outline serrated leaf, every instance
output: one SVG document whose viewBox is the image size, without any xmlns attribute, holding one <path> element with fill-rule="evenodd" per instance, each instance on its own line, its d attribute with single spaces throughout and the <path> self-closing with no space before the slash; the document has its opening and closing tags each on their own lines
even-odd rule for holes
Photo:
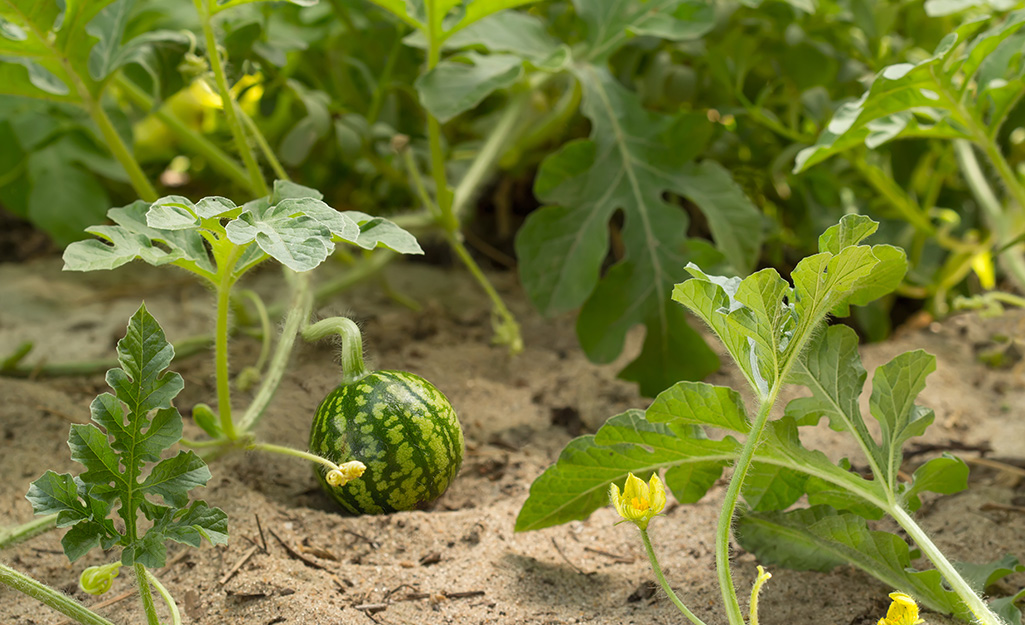
<svg viewBox="0 0 1025 625">
<path fill-rule="evenodd" d="M 204 462 L 190 450 L 163 461 L 160 454 L 181 439 L 182 427 L 181 417 L 170 403 L 184 386 L 178 374 L 165 371 L 173 358 L 173 350 L 159 325 L 143 305 L 130 320 L 126 336 L 117 343 L 119 368 L 108 370 L 107 381 L 116 394 L 103 393 L 93 401 L 91 407 L 94 424 L 74 424 L 69 435 L 72 459 L 82 464 L 86 470 L 77 478 L 48 472 L 31 486 L 27 496 L 37 514 L 58 513 L 58 525 L 73 526 L 62 542 L 69 559 L 77 559 L 98 545 L 107 550 L 116 544 L 123 546 L 122 563 L 138 562 L 150 567 L 162 566 L 166 558 L 163 530 L 156 523 L 140 536 L 136 519 L 140 510 L 154 521 L 157 509 L 173 515 L 188 505 L 188 490 L 205 483 L 211 475 Z M 108 517 L 116 502 L 124 524 L 118 529 Z M 164 508 L 146 499 L 155 496 L 161 497 L 174 508 Z M 148 461 L 157 463 L 141 481 L 144 465 Z M 222 541 L 223 533 L 211 532 L 212 537 Z M 216 516 L 213 512 L 206 512 L 204 518 Z"/>
<path fill-rule="evenodd" d="M 799 500 L 806 492 L 806 484 L 809 478 L 806 473 L 775 465 L 757 462 L 752 462 L 741 492 L 745 501 L 751 510 L 757 511 L 786 509 Z"/>
<path fill-rule="evenodd" d="M 495 91 L 515 84 L 523 74 L 523 61 L 517 56 L 502 54 L 481 55 L 475 52 L 468 52 L 443 61 L 417 79 L 415 85 L 424 107 L 441 122 L 447 122 L 456 116 L 477 106 L 482 100 Z"/>
<path fill-rule="evenodd" d="M 979 593 L 983 593 L 994 584 L 1007 577 L 1016 573 L 1025 572 L 1025 565 L 1022 565 L 1016 556 L 1008 554 L 999 560 L 983 563 L 956 562 L 955 567 L 972 589 Z"/>
<path fill-rule="evenodd" d="M 739 452 L 739 444 L 731 438 L 720 441 L 679 437 L 667 424 L 654 424 L 645 420 L 642 412 L 634 410 L 613 417 L 593 435 L 576 438 L 564 449 L 557 463 L 547 470 L 532 484 L 529 496 L 517 518 L 515 531 L 534 530 L 588 517 L 596 509 L 608 503 L 609 484 L 622 481 L 631 473 L 641 476 L 670 467 L 697 464 L 706 472 L 710 466 L 717 466 L 719 470 Z M 689 473 L 666 473 L 666 485 L 674 492 L 680 487 L 682 500 L 695 501 L 694 483 Z M 682 480 L 678 484 L 673 478 Z"/>
<path fill-rule="evenodd" d="M 197 216 L 195 205 L 185 197 L 173 195 L 161 198 L 153 202 L 146 214 L 146 222 L 149 227 L 160 230 L 185 230 L 192 229 L 198 226 L 200 222 Z"/>
<path fill-rule="evenodd" d="M 201 539 L 205 539 L 212 545 L 226 544 L 228 539 L 228 523 L 226 513 L 218 508 L 211 508 L 203 501 L 195 501 L 188 509 L 176 515 L 167 525 L 162 527 L 163 533 L 167 539 L 196 547 L 200 546 Z"/>
<path fill-rule="evenodd" d="M 117 226 L 94 226 L 86 231 L 106 241 L 89 240 L 73 243 L 66 248 L 64 254 L 64 271 L 88 271 L 116 268 L 137 258 L 156 266 L 173 263 L 184 264 L 194 267 L 212 276 L 215 270 L 201 236 L 194 230 L 164 230 L 150 227 L 147 222 L 147 214 L 151 204 L 141 201 L 137 201 L 126 207 L 109 209 L 107 215 Z M 158 246 L 154 242 L 162 243 L 164 247 Z"/>
<path fill-rule="evenodd" d="M 910 548 L 901 538 L 891 533 L 869 530 L 864 519 L 854 514 L 841 514 L 825 505 L 785 512 L 765 512 L 744 514 L 737 523 L 737 537 L 742 546 L 755 554 L 761 563 L 802 570 L 828 571 L 842 564 L 852 564 L 891 587 L 911 595 L 929 609 L 971 621 L 972 613 L 952 591 L 946 589 L 941 576 L 937 570 L 916 571 L 910 567 Z"/>
<path fill-rule="evenodd" d="M 344 214 L 357 223 L 361 231 L 355 242 L 357 246 L 368 250 L 372 250 L 379 246 L 403 254 L 423 254 L 423 250 L 413 235 L 389 220 L 381 217 L 375 217 L 359 211 L 345 211 Z"/>
<path fill-rule="evenodd" d="M 660 393 L 645 412 L 645 418 L 654 423 L 677 422 L 722 428 L 741 433 L 748 433 L 750 426 L 740 395 L 732 389 L 700 382 L 682 381 Z"/>
<path fill-rule="evenodd" d="M 535 194 L 547 205 L 531 214 L 515 239 L 521 278 L 533 303 L 543 314 L 553 315 L 585 304 L 578 321 L 578 335 L 588 357 L 597 362 L 609 362 L 619 354 L 626 331 L 636 324 L 646 324 L 646 350 L 624 375 L 637 380 L 669 367 L 680 373 L 698 373 L 702 367 L 715 365 L 710 355 L 678 322 L 667 303 L 672 284 L 682 279 L 685 263 L 709 256 L 708 247 L 686 237 L 688 221 L 685 213 L 664 199 L 666 192 L 691 198 L 692 185 L 700 208 L 709 213 L 717 208 L 706 203 L 706 188 L 694 182 L 706 166 L 688 167 L 688 163 L 701 149 L 710 129 L 707 120 L 691 113 L 672 117 L 645 112 L 636 96 L 621 86 L 606 70 L 583 64 L 576 69 L 583 88 L 583 111 L 593 124 L 590 140 L 570 142 L 543 162 L 535 183 Z M 624 214 L 622 235 L 626 255 L 599 282 L 599 275 L 608 250 L 608 223 L 617 210 Z M 747 216 L 733 223 L 734 232 L 760 243 L 762 229 Z M 646 393 L 660 390 L 676 380 L 667 375 L 647 383 Z M 689 347 L 700 354 L 701 363 L 685 363 L 681 349 Z M 733 220 L 739 213 L 726 209 L 717 219 Z"/>
<path fill-rule="evenodd" d="M 205 485 L 210 478 L 211 474 L 205 462 L 192 451 L 187 451 L 162 461 L 157 464 L 143 482 L 141 488 L 148 495 L 158 495 L 164 498 L 165 502 L 169 505 L 177 507 L 185 507 L 188 503 L 188 491 L 195 487 Z"/>
<path fill-rule="evenodd" d="M 287 205 L 282 208 L 280 204 L 271 207 L 265 212 L 258 214 L 248 210 L 225 226 L 228 239 L 237 245 L 245 245 L 255 242 L 266 253 L 294 271 L 308 271 L 323 262 L 334 249 L 329 228 L 304 214 L 293 216 Z"/>
<path fill-rule="evenodd" d="M 872 391 L 869 404 L 871 413 L 879 423 L 882 431 L 880 448 L 882 460 L 883 479 L 894 489 L 903 457 L 901 450 L 904 443 L 912 437 L 921 435 L 935 417 L 931 411 L 913 403 L 925 387 L 927 376 L 936 369 L 935 357 L 921 350 L 900 354 L 889 362 L 879 367 L 873 376 Z"/>
<path fill-rule="evenodd" d="M 712 29 L 715 23 L 714 7 L 702 0 L 574 0 L 577 13 L 588 27 L 588 57 L 593 63 L 607 60 L 611 55 L 628 41 L 630 36 L 647 35 L 678 41 L 699 38 Z"/>
</svg>

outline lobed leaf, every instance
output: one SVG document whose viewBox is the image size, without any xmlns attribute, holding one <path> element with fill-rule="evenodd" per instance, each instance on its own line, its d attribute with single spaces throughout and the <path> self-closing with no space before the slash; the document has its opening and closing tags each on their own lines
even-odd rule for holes
<svg viewBox="0 0 1025 625">
<path fill-rule="evenodd" d="M 416 80 L 415 85 L 424 107 L 441 122 L 446 122 L 463 112 L 473 109 L 485 98 L 496 90 L 507 88 L 519 81 L 523 74 L 523 62 L 518 56 L 503 54 L 480 55 L 474 52 L 468 52 L 444 60 Z"/>
<path fill-rule="evenodd" d="M 119 367 L 108 371 L 107 382 L 115 392 L 99 395 L 90 406 L 94 423 L 73 425 L 68 439 L 72 459 L 86 467 L 78 478 L 49 471 L 31 485 L 27 496 L 37 514 L 57 513 L 60 526 L 73 526 L 61 541 L 69 558 L 75 560 L 97 546 L 107 549 L 120 544 L 123 564 L 141 563 L 152 568 L 162 566 L 166 558 L 165 540 L 184 538 L 198 544 L 188 527 L 211 525 L 210 537 L 223 542 L 226 522 L 223 511 L 207 509 L 192 522 L 187 511 L 199 508 L 189 506 L 188 491 L 209 481 L 210 473 L 204 462 L 190 450 L 162 460 L 162 453 L 181 439 L 183 421 L 171 402 L 184 386 L 180 375 L 166 371 L 174 355 L 160 327 L 143 305 L 130 320 L 126 336 L 117 343 Z M 141 535 L 136 530 L 139 510 L 152 520 L 164 513 L 187 520 L 177 525 L 156 523 Z M 108 518 L 115 504 L 124 524 L 120 529 Z M 146 498 L 159 495 L 171 508 L 160 507 Z M 146 462 L 158 463 L 142 478 Z M 167 528 L 175 528 L 175 536 L 164 535 Z"/>
</svg>

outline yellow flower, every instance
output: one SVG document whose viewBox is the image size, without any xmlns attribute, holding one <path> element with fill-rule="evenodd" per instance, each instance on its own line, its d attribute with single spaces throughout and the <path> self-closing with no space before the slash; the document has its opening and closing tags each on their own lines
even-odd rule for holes
<svg viewBox="0 0 1025 625">
<path fill-rule="evenodd" d="M 649 485 L 645 483 L 630 472 L 621 495 L 619 488 L 614 483 L 610 485 L 610 499 L 612 504 L 623 519 L 635 523 L 640 529 L 645 530 L 650 520 L 664 509 L 666 502 L 665 488 L 657 473 L 651 475 Z"/>
<path fill-rule="evenodd" d="M 900 592 L 894 592 L 889 595 L 892 601 L 885 618 L 879 620 L 878 625 L 917 625 L 925 622 L 921 618 L 920 620 L 918 607 L 914 600 L 908 595 Z"/>
<path fill-rule="evenodd" d="M 328 472 L 325 478 L 328 484 L 334 487 L 340 487 L 362 476 L 367 467 L 360 461 L 353 460 L 342 464 L 333 469 Z"/>
</svg>

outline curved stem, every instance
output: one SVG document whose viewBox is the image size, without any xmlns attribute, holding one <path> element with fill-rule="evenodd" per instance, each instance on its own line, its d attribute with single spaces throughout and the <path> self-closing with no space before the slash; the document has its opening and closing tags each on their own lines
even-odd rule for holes
<svg viewBox="0 0 1025 625">
<path fill-rule="evenodd" d="M 21 525 L 0 529 L 0 549 L 2 549 L 40 534 L 56 527 L 57 514 L 51 514 L 49 515 L 41 516 Z"/>
<path fill-rule="evenodd" d="M 258 318 L 263 336 L 260 353 L 254 366 L 258 370 L 262 371 L 270 354 L 271 339 L 271 322 L 265 305 L 262 300 L 256 292 L 250 289 L 245 289 L 240 292 L 240 296 L 247 298 L 253 305 L 257 313 Z"/>
<path fill-rule="evenodd" d="M 198 13 L 204 36 L 208 60 L 214 75 L 217 88 L 222 100 L 222 106 L 228 126 L 231 132 L 239 154 L 242 159 L 251 182 L 251 186 L 260 195 L 268 195 L 269 191 L 262 173 L 256 160 L 246 140 L 245 132 L 239 120 L 237 113 L 217 47 L 217 43 L 211 20 L 211 12 L 207 0 L 193 0 Z"/>
<path fill-rule="evenodd" d="M 355 383 L 369 374 L 365 366 L 362 353 L 362 340 L 360 328 L 352 320 L 345 317 L 332 317 L 318 322 L 303 329 L 301 334 L 306 341 L 316 341 L 332 335 L 337 335 L 341 337 L 341 361 L 343 374 L 341 384 L 346 385 Z"/>
<path fill-rule="evenodd" d="M 253 187 L 244 169 L 230 156 L 200 133 L 191 128 L 164 106 L 157 106 L 152 98 L 130 80 L 119 73 L 115 80 L 122 93 L 140 109 L 154 116 L 172 131 L 186 148 L 206 159 L 212 168 L 255 195 L 259 191 Z"/>
<path fill-rule="evenodd" d="M 292 305 L 288 312 L 274 353 L 256 396 L 238 423 L 239 430 L 244 433 L 250 432 L 266 409 L 275 394 L 289 362 L 296 336 L 309 317 L 313 304 L 309 291 L 310 277 L 309 272 L 294 274 L 294 293 Z"/>
<path fill-rule="evenodd" d="M 963 175 L 982 210 L 990 230 L 996 234 L 1001 247 L 1006 246 L 1020 234 L 1023 219 L 1014 219 L 1014 213 L 1006 212 L 990 186 L 977 160 L 971 143 L 966 140 L 954 140 L 955 153 Z M 1024 247 L 1020 244 L 1003 251 L 997 260 L 1021 291 L 1025 291 L 1025 256 L 1022 252 Z M 995 157 L 1006 163 L 997 149 Z M 1025 203 L 1016 213 L 1020 215 Z M 991 161 L 995 155 L 987 153 Z M 1014 189 L 1008 184 L 1008 188 L 1013 193 Z"/>
<path fill-rule="evenodd" d="M 149 202 L 155 202 L 159 196 L 134 156 L 123 141 L 110 120 L 99 101 L 89 98 L 85 102 L 86 108 L 92 119 L 99 129 L 108 147 L 113 155 L 126 171 L 133 188 L 142 200 Z"/>
<path fill-rule="evenodd" d="M 669 585 L 659 564 L 651 543 L 650 539 L 646 530 L 638 528 L 654 573 L 660 585 L 669 598 L 685 617 L 695 625 L 706 625 L 703 621 L 691 612 L 679 598 Z"/>
<path fill-rule="evenodd" d="M 762 566 L 757 567 L 758 574 L 752 588 L 751 596 L 749 606 L 749 625 L 759 625 L 758 610 L 758 602 L 760 592 L 766 581 L 772 577 L 771 573 L 766 572 Z"/>
<path fill-rule="evenodd" d="M 134 571 L 145 614 L 147 618 L 147 625 L 160 625 L 148 580 L 148 573 L 145 567 L 138 562 L 134 564 Z"/>
<path fill-rule="evenodd" d="M 741 490 L 770 411 L 781 386 L 775 384 L 768 397 L 762 399 L 758 413 L 752 425 L 747 439 L 735 466 L 721 510 L 716 533 L 716 553 L 717 573 L 730 625 L 744 625 L 744 618 L 740 606 L 730 569 L 729 552 L 729 541 L 733 518 Z"/>
<path fill-rule="evenodd" d="M 321 457 L 309 452 L 299 450 L 284 446 L 267 443 L 254 442 L 246 447 L 246 449 L 273 453 L 295 457 L 304 459 L 324 466 L 330 470 L 340 470 L 339 465 L 327 459 Z"/>
<path fill-rule="evenodd" d="M 237 109 L 237 114 L 244 122 L 247 130 L 257 144 L 275 175 L 276 179 L 288 181 L 290 178 L 274 152 L 271 148 L 265 136 L 250 116 L 240 109 Z"/>
<path fill-rule="evenodd" d="M 953 565 L 907 512 L 901 506 L 895 506 L 889 511 L 893 517 L 919 547 L 925 555 L 941 573 L 948 584 L 966 605 L 979 622 L 985 625 L 1006 625 L 1004 621 L 992 611 L 986 602 L 974 592 L 968 584 L 957 571 Z"/>
<path fill-rule="evenodd" d="M 154 586 L 165 602 L 170 612 L 172 625 L 181 625 L 182 622 L 179 610 L 172 596 L 157 578 L 150 572 L 146 570 L 147 579 Z"/>
<path fill-rule="evenodd" d="M 47 606 L 84 625 L 114 625 L 112 622 L 90 610 L 81 604 L 56 590 L 28 576 L 0 563 L 0 582 L 39 601 Z"/>
</svg>

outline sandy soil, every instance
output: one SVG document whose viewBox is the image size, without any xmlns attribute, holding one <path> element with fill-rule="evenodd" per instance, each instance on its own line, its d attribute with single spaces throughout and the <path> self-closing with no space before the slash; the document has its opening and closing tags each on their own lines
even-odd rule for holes
<svg viewBox="0 0 1025 625">
<path fill-rule="evenodd" d="M 523 324 L 527 352 L 515 359 L 488 344 L 490 330 L 487 303 L 462 271 L 407 265 L 388 270 L 392 286 L 423 304 L 419 313 L 399 307 L 372 284 L 341 295 L 318 312 L 322 316 L 347 313 L 362 321 L 370 366 L 411 370 L 433 381 L 455 405 L 466 431 L 467 453 L 460 477 L 432 510 L 362 518 L 343 517 L 318 487 L 308 466 L 291 458 L 241 454 L 213 462 L 213 479 L 200 496 L 229 513 L 231 538 L 228 547 L 176 550 L 158 575 L 182 605 L 184 623 L 267 625 L 279 623 L 338 624 L 636 624 L 685 622 L 665 596 L 651 590 L 652 576 L 636 533 L 604 508 L 585 521 L 527 534 L 513 533 L 513 522 L 532 482 L 574 435 L 593 430 L 612 414 L 647 404 L 631 386 L 615 379 L 616 367 L 590 365 L 578 350 L 570 317 L 544 321 L 529 309 L 511 274 L 494 278 Z M 107 358 L 142 298 L 174 341 L 209 329 L 212 307 L 208 294 L 176 273 L 133 266 L 109 274 L 61 274 L 59 261 L 49 259 L 25 265 L 0 265 L 0 356 L 27 339 L 37 342 L 29 361 Z M 939 356 L 939 367 L 922 399 L 939 417 L 924 442 L 989 447 L 988 457 L 1025 466 L 1025 390 L 1018 345 L 1008 349 L 1011 368 L 988 369 L 976 357 L 1007 337 L 1025 337 L 1025 316 L 1008 315 L 992 321 L 963 316 L 903 332 L 888 343 L 866 347 L 863 352 L 869 370 L 905 350 L 922 347 Z M 101 375 L 36 380 L 0 379 L 0 526 L 28 521 L 33 515 L 24 495 L 29 483 L 46 469 L 77 471 L 65 446 L 69 423 L 87 421 L 89 400 L 105 388 Z M 953 558 L 980 561 L 1012 553 L 1025 558 L 1025 484 L 1008 471 L 974 469 L 971 491 L 926 503 L 921 521 Z M 763 624 L 872 625 L 884 614 L 890 589 L 854 568 L 840 568 L 826 575 L 777 569 L 762 598 Z M 696 506 L 673 506 L 649 528 L 672 586 L 709 625 L 723 624 L 714 572 L 713 535 L 723 483 Z M 302 345 L 259 431 L 266 439 L 304 448 L 316 404 L 336 385 L 338 371 L 331 345 Z M 60 532 L 49 532 L 1 553 L 3 560 L 91 605 L 133 590 L 129 579 L 119 578 L 106 598 L 90 598 L 75 587 L 81 569 L 116 558 L 96 552 L 71 565 L 59 547 Z M 177 404 L 184 415 L 199 401 L 213 402 L 212 358 L 205 353 L 174 365 L 187 382 Z M 5 588 L 0 588 L 0 625 L 65 623 L 63 617 Z M 821 428 L 803 437 L 836 458 L 855 451 L 840 435 Z M 143 622 L 137 601 L 132 597 L 98 610 L 117 623 Z M 257 342 L 241 338 L 233 344 L 234 367 L 254 361 Z M 741 552 L 736 565 L 741 589 L 753 580 L 755 561 Z M 262 290 L 281 293 L 276 274 L 268 272 L 257 281 Z M 712 377 L 714 383 L 735 383 L 738 377 L 728 369 Z M 633 334 L 623 361 L 639 348 L 642 335 Z M 953 623 L 940 615 L 925 614 L 929 624 Z M 198 436 L 198 429 L 187 421 L 187 435 Z M 1025 574 L 1009 581 L 1025 585 Z"/>
</svg>

